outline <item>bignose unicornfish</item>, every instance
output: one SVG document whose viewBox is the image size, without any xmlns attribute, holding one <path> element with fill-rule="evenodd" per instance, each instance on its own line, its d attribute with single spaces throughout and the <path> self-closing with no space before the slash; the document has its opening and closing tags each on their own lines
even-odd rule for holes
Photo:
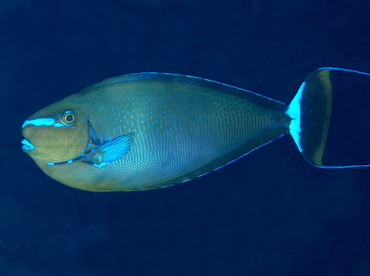
<svg viewBox="0 0 370 276">
<path fill-rule="evenodd" d="M 220 168 L 287 133 L 291 134 L 299 150 L 307 161 L 314 166 L 327 168 L 366 167 L 370 165 L 359 165 L 343 164 L 332 166 L 323 164 L 322 159 L 324 155 L 332 108 L 332 91 L 331 72 L 342 71 L 365 75 L 370 74 L 341 68 L 325 67 L 312 72 L 304 81 L 289 105 L 250 91 L 206 79 L 185 75 L 162 73 L 137 73 L 110 78 L 86 88 L 80 92 L 48 106 L 29 117 L 22 126 L 22 133 L 24 137 L 22 148 L 47 175 L 64 184 L 79 189 L 91 191 L 134 191 L 161 188 L 188 181 Z"/>
</svg>

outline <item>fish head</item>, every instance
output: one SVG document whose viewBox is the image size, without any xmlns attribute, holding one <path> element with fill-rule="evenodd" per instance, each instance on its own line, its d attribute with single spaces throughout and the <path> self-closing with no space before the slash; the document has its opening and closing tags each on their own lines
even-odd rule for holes
<svg viewBox="0 0 370 276">
<path fill-rule="evenodd" d="M 22 135 L 24 136 L 22 149 L 35 161 L 39 163 L 47 163 L 51 165 L 56 163 L 69 162 L 81 156 L 89 144 L 89 135 L 88 118 L 79 108 L 79 106 L 69 103 L 58 102 L 47 107 L 37 112 L 28 118 L 22 125 Z"/>
</svg>

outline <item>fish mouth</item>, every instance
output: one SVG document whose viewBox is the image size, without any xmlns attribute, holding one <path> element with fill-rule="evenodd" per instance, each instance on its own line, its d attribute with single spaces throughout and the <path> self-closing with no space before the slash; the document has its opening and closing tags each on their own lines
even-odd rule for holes
<svg viewBox="0 0 370 276">
<path fill-rule="evenodd" d="M 22 150 L 26 151 L 29 150 L 34 149 L 35 147 L 35 146 L 31 144 L 33 143 L 30 143 L 27 139 L 23 139 L 22 142 Z"/>
</svg>

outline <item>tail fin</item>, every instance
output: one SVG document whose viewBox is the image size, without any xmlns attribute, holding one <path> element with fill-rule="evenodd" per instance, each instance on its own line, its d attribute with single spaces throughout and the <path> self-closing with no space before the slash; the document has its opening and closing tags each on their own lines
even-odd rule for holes
<svg viewBox="0 0 370 276">
<path fill-rule="evenodd" d="M 288 107 L 286 114 L 290 116 L 292 120 L 289 127 L 291 135 L 303 156 L 309 163 L 317 167 L 324 168 L 338 168 L 361 167 L 369 167 L 370 164 L 358 165 L 347 164 L 329 165 L 323 164 L 323 157 L 325 153 L 325 159 L 330 156 L 326 147 L 329 130 L 329 125 L 331 124 L 332 108 L 332 104 L 333 100 L 332 93 L 336 94 L 338 88 L 332 84 L 332 71 L 341 72 L 349 72 L 367 76 L 370 76 L 370 74 L 358 71 L 339 68 L 325 67 L 312 72 L 305 80 L 299 89 L 296 95 Z M 334 151 L 347 149 L 348 145 L 339 145 Z M 350 133 L 346 133 L 346 126 L 341 126 L 342 130 L 341 134 L 346 135 L 353 135 Z M 350 115 L 357 116 L 357 110 L 352 110 Z M 357 120 L 356 124 L 360 124 Z"/>
</svg>

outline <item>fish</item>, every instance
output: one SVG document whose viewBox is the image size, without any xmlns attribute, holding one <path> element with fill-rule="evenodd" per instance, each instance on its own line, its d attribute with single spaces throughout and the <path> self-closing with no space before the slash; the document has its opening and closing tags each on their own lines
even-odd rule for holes
<svg viewBox="0 0 370 276">
<path fill-rule="evenodd" d="M 100 192 L 127 191 L 141 191 L 162 188 L 185 182 L 204 175 L 221 168 L 280 137 L 290 133 L 304 159 L 314 166 L 322 168 L 335 168 L 368 167 L 369 164 L 353 165 L 349 164 L 331 165 L 322 164 L 324 155 L 332 108 L 332 87 L 331 72 L 340 71 L 366 75 L 370 74 L 354 70 L 331 67 L 322 67 L 308 75 L 289 105 L 250 91 L 207 79 L 179 74 L 148 72 L 131 74 L 110 78 L 84 89 L 80 92 L 48 106 L 26 119 L 22 126 L 22 148 L 48 176 L 65 185 L 82 190 Z"/>
</svg>

